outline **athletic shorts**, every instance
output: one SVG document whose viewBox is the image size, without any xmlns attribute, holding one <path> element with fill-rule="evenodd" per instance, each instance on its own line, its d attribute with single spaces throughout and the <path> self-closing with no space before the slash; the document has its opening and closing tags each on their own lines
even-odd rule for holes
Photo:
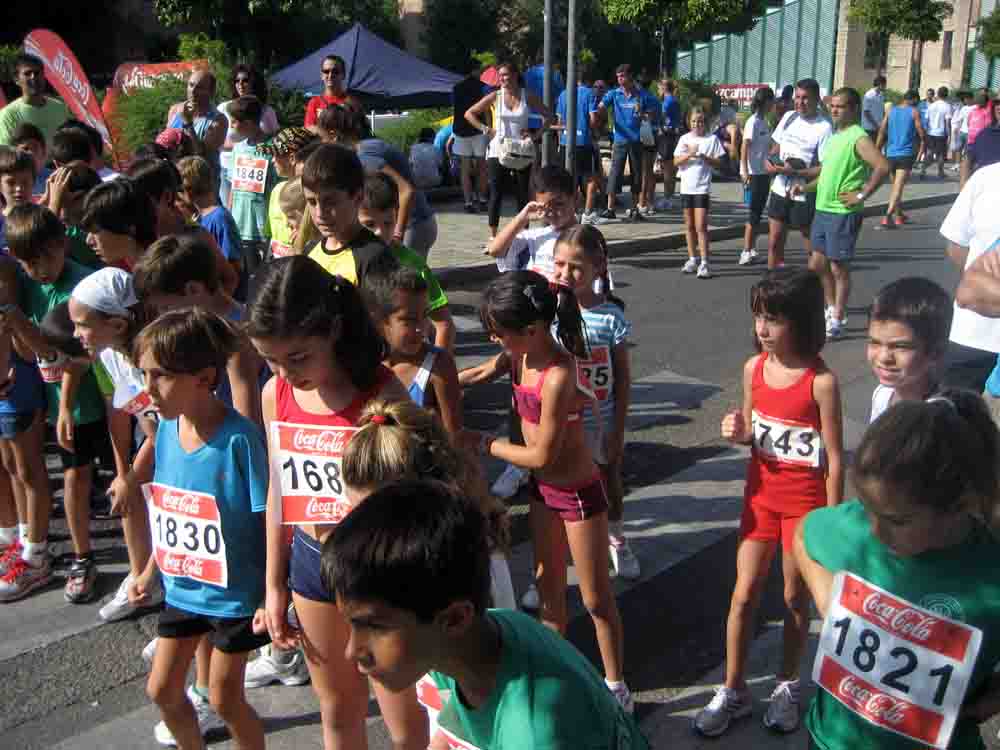
<svg viewBox="0 0 1000 750">
<path fill-rule="evenodd" d="M 334 603 L 334 598 L 324 586 L 321 576 L 321 560 L 322 546 L 320 542 L 297 527 L 294 528 L 289 567 L 289 584 L 292 591 L 305 598 L 315 601 L 326 603 Z"/>
<path fill-rule="evenodd" d="M 13 439 L 18 435 L 28 430 L 33 424 L 36 418 L 37 412 L 28 412 L 24 413 L 8 413 L 0 414 L 0 439 Z"/>
<path fill-rule="evenodd" d="M 91 423 L 74 425 L 74 452 L 65 451 L 57 442 L 56 448 L 63 470 L 92 465 L 98 457 L 102 455 L 102 450 L 109 442 L 108 426 L 106 420 L 102 419 Z"/>
<path fill-rule="evenodd" d="M 607 511 L 608 507 L 607 495 L 602 475 L 598 472 L 593 477 L 575 487 L 560 487 L 539 481 L 531 476 L 530 487 L 534 500 L 543 504 L 566 521 L 583 521 Z"/>
<path fill-rule="evenodd" d="M 808 230 L 814 220 L 816 199 L 814 194 L 807 194 L 805 201 L 791 200 L 772 191 L 769 197 L 768 210 L 768 217 L 785 223 L 788 228 L 803 230 Z"/>
<path fill-rule="evenodd" d="M 771 179 L 769 175 L 763 174 L 750 175 L 750 181 L 748 186 L 749 196 L 749 200 L 747 203 L 747 223 L 754 225 L 759 223 L 766 207 L 768 198 L 770 191 L 770 185 Z"/>
<path fill-rule="evenodd" d="M 224 653 L 233 654 L 244 653 L 258 649 L 270 642 L 270 638 L 266 630 L 261 634 L 254 634 L 252 627 L 253 617 L 237 618 L 222 618 L 193 613 L 168 605 L 159 614 L 156 633 L 159 637 L 171 639 L 190 638 L 206 634 L 213 647 Z"/>
<path fill-rule="evenodd" d="M 657 137 L 657 148 L 662 159 L 672 163 L 676 147 L 679 137 L 676 133 L 670 133 L 662 132 Z"/>
<path fill-rule="evenodd" d="M 853 258 L 857 239 L 860 232 L 863 217 L 860 212 L 854 212 L 847 214 L 840 214 L 823 211 L 816 211 L 811 230 L 810 238 L 813 250 L 824 254 L 828 260 L 835 262 L 847 262 Z"/>
<path fill-rule="evenodd" d="M 709 210 L 710 206 L 710 194 L 681 194 L 681 209 L 693 209 L 697 208 Z"/>
<path fill-rule="evenodd" d="M 912 155 L 908 156 L 887 157 L 887 158 L 891 175 L 900 170 L 907 171 L 911 171 L 915 161 L 915 157 Z"/>
<path fill-rule="evenodd" d="M 455 135 L 452 148 L 452 153 L 457 156 L 464 157 L 485 158 L 487 145 L 485 134 L 480 133 L 472 136 L 461 136 Z"/>
<path fill-rule="evenodd" d="M 596 153 L 591 145 L 574 147 L 575 155 L 576 177 L 581 180 L 585 180 L 596 174 Z M 560 147 L 560 163 L 565 165 L 565 156 L 566 146 Z"/>
<path fill-rule="evenodd" d="M 927 135 L 926 139 L 927 143 L 927 153 L 935 155 L 940 155 L 945 154 L 947 147 L 947 136 L 943 135 L 938 136 L 932 135 Z"/>
<path fill-rule="evenodd" d="M 786 513 L 762 507 L 757 503 L 751 501 L 745 502 L 740 524 L 740 539 L 768 542 L 781 542 L 783 552 L 787 555 L 791 553 L 797 525 L 811 509 L 802 512 L 799 508 L 793 513 Z"/>
</svg>

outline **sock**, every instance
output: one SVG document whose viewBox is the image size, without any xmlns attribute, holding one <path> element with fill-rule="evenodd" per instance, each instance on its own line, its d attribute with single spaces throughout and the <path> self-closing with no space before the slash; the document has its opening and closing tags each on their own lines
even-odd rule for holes
<svg viewBox="0 0 1000 750">
<path fill-rule="evenodd" d="M 12 545 L 13 543 L 19 539 L 18 526 L 10 527 L 0 527 L 0 547 Z"/>
<path fill-rule="evenodd" d="M 43 539 L 41 542 L 35 542 L 25 541 L 23 545 L 22 558 L 24 561 L 35 567 L 42 565 L 47 548 L 47 539 Z"/>
<path fill-rule="evenodd" d="M 281 665 L 287 665 L 292 662 L 296 650 L 282 650 L 272 644 L 271 651 L 271 657 L 274 662 Z"/>
<path fill-rule="evenodd" d="M 18 538 L 22 545 L 27 541 L 28 535 L 28 525 L 18 523 Z"/>
<path fill-rule="evenodd" d="M 613 544 L 619 546 L 625 543 L 625 537 L 623 521 L 619 520 L 617 521 L 609 521 L 609 537 Z"/>
<path fill-rule="evenodd" d="M 200 698 L 205 701 L 209 701 L 209 693 L 208 688 L 202 688 L 195 684 L 191 685 L 191 691 Z"/>
<path fill-rule="evenodd" d="M 619 691 L 623 689 L 627 689 L 626 683 L 623 681 L 612 681 L 605 679 L 605 682 L 610 691 Z"/>
</svg>

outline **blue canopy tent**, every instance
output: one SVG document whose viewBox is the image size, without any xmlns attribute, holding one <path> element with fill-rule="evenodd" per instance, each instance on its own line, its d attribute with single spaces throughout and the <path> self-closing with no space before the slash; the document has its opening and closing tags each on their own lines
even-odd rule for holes
<svg viewBox="0 0 1000 750">
<path fill-rule="evenodd" d="M 418 58 L 378 37 L 357 22 L 348 31 L 300 61 L 283 69 L 272 76 L 271 81 L 285 88 L 298 89 L 320 93 L 324 87 L 320 74 L 322 59 L 331 54 L 340 56 L 346 63 L 346 89 L 360 98 L 368 109 L 394 109 L 447 106 L 452 103 L 452 88 L 463 78 Z"/>
</svg>

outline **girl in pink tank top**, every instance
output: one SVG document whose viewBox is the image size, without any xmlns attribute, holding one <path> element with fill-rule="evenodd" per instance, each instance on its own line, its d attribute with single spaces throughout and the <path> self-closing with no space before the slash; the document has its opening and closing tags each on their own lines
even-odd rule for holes
<svg viewBox="0 0 1000 750">
<path fill-rule="evenodd" d="M 320 703 L 324 748 L 365 748 L 368 682 L 344 656 L 350 628 L 321 580 L 320 555 L 324 538 L 352 508 L 340 470 L 344 450 L 367 403 L 375 399 L 406 400 L 406 392 L 390 370 L 382 365 L 385 347 L 356 288 L 341 277 L 331 275 L 307 256 L 290 256 L 262 267 L 247 318 L 247 331 L 255 347 L 275 374 L 262 391 L 262 407 L 272 469 L 267 512 L 267 567 L 265 620 L 274 645 L 286 649 L 302 644 L 312 684 Z M 428 746 L 428 718 L 417 702 L 415 689 L 393 693 L 372 683 L 396 747 Z M 290 628 L 286 613 L 291 598 L 300 624 L 297 630 Z M 292 544 L 288 544 L 285 528 L 295 528 Z"/>
</svg>

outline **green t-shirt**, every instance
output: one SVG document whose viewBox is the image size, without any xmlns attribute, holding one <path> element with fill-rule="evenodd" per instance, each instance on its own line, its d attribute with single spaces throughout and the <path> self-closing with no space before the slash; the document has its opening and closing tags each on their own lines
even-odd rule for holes
<svg viewBox="0 0 1000 750">
<path fill-rule="evenodd" d="M 832 572 L 846 571 L 857 575 L 896 596 L 982 630 L 983 640 L 965 699 L 966 703 L 973 701 L 984 691 L 1000 658 L 1000 543 L 981 527 L 960 545 L 907 558 L 896 556 L 872 534 L 868 517 L 861 503 L 854 499 L 835 507 L 813 511 L 805 520 L 804 537 L 806 550 L 811 558 Z M 853 750 L 857 748 L 878 748 L 882 750 L 915 750 L 924 746 L 868 722 L 852 712 L 822 689 L 818 689 L 806 716 L 806 724 L 817 746 L 823 750 Z M 970 750 L 984 747 L 977 724 L 973 721 L 959 719 L 952 735 L 950 750 Z M 915 674 L 905 679 L 921 679 Z"/>
<path fill-rule="evenodd" d="M 28 122 L 39 128 L 46 138 L 46 145 L 50 147 L 53 135 L 59 126 L 72 117 L 68 108 L 61 100 L 47 97 L 44 104 L 36 107 L 28 104 L 22 96 L 0 109 L 0 144 L 10 146 L 14 132 L 21 123 Z"/>
<path fill-rule="evenodd" d="M 817 186 L 816 209 L 830 213 L 847 214 L 858 212 L 864 207 L 860 204 L 848 209 L 839 199 L 839 194 L 845 192 L 859 192 L 869 177 L 870 170 L 867 163 L 857 155 L 855 146 L 858 140 L 868 134 L 856 123 L 844 130 L 837 131 L 828 139 L 819 156 L 822 167 Z"/>
<path fill-rule="evenodd" d="M 403 245 L 391 245 L 390 249 L 401 264 L 417 271 L 427 284 L 428 289 L 429 311 L 432 312 L 448 305 L 448 299 L 435 276 L 424 259 L 418 254 Z"/>
<path fill-rule="evenodd" d="M 593 666 L 573 645 L 556 633 L 525 614 L 509 610 L 490 610 L 487 616 L 500 625 L 502 644 L 501 660 L 494 689 L 488 701 L 475 710 L 467 708 L 460 698 L 453 678 L 434 672 L 429 674 L 442 694 L 443 707 L 437 718 L 438 725 L 481 750 L 648 750 L 649 744 L 632 718 L 625 714 Z"/>
<path fill-rule="evenodd" d="M 231 173 L 231 212 L 239 230 L 241 239 L 245 241 L 261 241 L 271 236 L 268 218 L 268 202 L 272 191 L 277 181 L 277 174 L 271 157 L 258 151 L 256 146 L 241 141 L 233 147 L 233 167 Z"/>
<path fill-rule="evenodd" d="M 86 268 L 67 257 L 61 276 L 53 284 L 42 284 L 34 281 L 24 275 L 20 275 L 20 304 L 26 315 L 35 325 L 40 325 L 47 313 L 60 304 L 68 300 L 77 283 L 92 273 L 92 269 Z M 87 371 L 78 388 L 76 402 L 73 409 L 74 424 L 88 424 L 102 419 L 104 415 L 104 403 L 91 366 Z M 58 420 L 61 382 L 45 382 L 47 405 L 47 420 L 54 425 Z"/>
<path fill-rule="evenodd" d="M 104 264 L 87 242 L 87 233 L 79 227 L 73 226 L 67 226 L 66 233 L 69 242 L 67 250 L 67 256 L 77 263 L 90 269 L 97 270 L 104 267 Z"/>
</svg>

